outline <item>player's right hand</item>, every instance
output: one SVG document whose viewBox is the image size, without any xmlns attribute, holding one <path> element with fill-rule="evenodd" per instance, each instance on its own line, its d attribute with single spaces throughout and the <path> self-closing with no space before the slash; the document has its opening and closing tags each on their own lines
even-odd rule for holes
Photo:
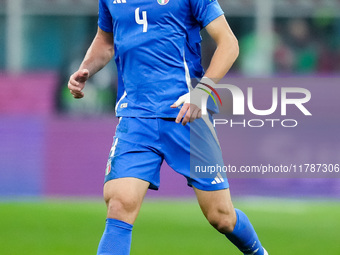
<svg viewBox="0 0 340 255">
<path fill-rule="evenodd" d="M 199 107 L 201 98 L 200 91 L 198 90 L 193 89 L 188 93 L 179 97 L 177 101 L 172 105 L 171 104 L 171 108 L 176 108 L 182 105 L 183 105 L 175 121 L 176 123 L 180 123 L 182 120 L 182 124 L 184 127 L 187 123 L 192 122 L 196 119 L 201 118 L 202 114 L 201 115 L 201 110 Z"/>
<path fill-rule="evenodd" d="M 68 84 L 68 88 L 73 96 L 75 98 L 79 99 L 84 97 L 84 93 L 81 91 L 84 89 L 86 81 L 88 80 L 89 76 L 89 72 L 87 69 L 77 70 L 74 74 L 73 73 L 70 77 Z"/>
</svg>

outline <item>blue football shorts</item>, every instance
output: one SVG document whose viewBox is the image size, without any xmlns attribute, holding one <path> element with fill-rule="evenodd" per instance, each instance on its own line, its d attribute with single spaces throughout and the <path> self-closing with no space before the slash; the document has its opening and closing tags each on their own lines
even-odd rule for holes
<svg viewBox="0 0 340 255">
<path fill-rule="evenodd" d="M 221 150 L 216 135 L 215 131 L 209 118 L 202 118 L 186 125 L 177 124 L 173 118 L 153 118 L 121 117 L 116 130 L 106 169 L 105 182 L 115 179 L 129 177 L 141 179 L 150 183 L 149 188 L 157 190 L 160 184 L 160 170 L 163 160 L 174 170 L 185 177 L 189 186 L 193 186 L 198 189 L 202 190 L 211 191 L 230 188 L 225 173 L 216 171 L 224 165 Z"/>
</svg>

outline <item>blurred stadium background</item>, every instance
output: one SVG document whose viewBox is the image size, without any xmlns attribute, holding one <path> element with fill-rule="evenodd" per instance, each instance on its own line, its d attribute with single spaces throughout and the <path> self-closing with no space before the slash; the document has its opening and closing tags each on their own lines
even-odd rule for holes
<svg viewBox="0 0 340 255">
<path fill-rule="evenodd" d="M 113 116 L 116 93 L 116 67 L 112 62 L 89 82 L 84 100 L 74 100 L 69 94 L 67 87 L 68 78 L 78 67 L 96 32 L 97 12 L 97 0 L 0 0 L 0 254 L 94 254 L 104 225 L 105 207 L 101 200 L 102 186 L 106 163 L 117 121 Z M 340 0 L 219 0 L 228 20 L 240 43 L 240 56 L 225 80 L 229 83 L 244 86 L 254 85 L 285 86 L 309 86 L 318 101 L 311 104 L 314 119 L 302 120 L 306 125 L 293 131 L 281 129 L 255 131 L 247 129 L 220 130 L 225 155 L 234 164 L 245 163 L 250 164 L 262 162 L 277 164 L 288 163 L 340 163 L 339 109 L 340 61 Z M 339 254 L 340 202 L 340 178 L 255 178 L 249 179 L 237 178 L 230 180 L 235 204 L 248 212 L 271 254 Z M 221 245 L 225 241 L 206 224 L 195 203 L 192 190 L 186 186 L 184 178 L 173 173 L 165 164 L 162 170 L 161 187 L 158 192 L 150 191 L 140 217 L 136 222 L 132 254 L 239 254 L 231 245 Z M 205 68 L 214 50 L 214 44 L 203 30 L 203 63 Z"/>
</svg>

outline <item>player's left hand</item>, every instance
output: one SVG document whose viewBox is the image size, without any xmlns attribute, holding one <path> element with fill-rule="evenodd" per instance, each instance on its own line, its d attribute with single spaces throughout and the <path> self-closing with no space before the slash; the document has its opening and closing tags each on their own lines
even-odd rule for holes
<svg viewBox="0 0 340 255">
<path fill-rule="evenodd" d="M 180 106 L 181 105 L 183 105 L 176 119 L 176 123 L 180 123 L 182 119 L 182 125 L 185 126 L 188 122 L 192 122 L 196 119 L 201 118 L 202 114 L 201 113 L 201 109 L 198 107 L 196 102 L 195 101 L 196 104 L 190 102 L 190 92 L 186 94 L 178 98 L 178 99 L 172 106 L 171 104 L 171 108 L 176 108 Z"/>
</svg>

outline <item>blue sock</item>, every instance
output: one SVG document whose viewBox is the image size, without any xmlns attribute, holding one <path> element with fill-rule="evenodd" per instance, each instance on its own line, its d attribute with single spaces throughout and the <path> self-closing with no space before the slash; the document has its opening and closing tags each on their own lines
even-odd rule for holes
<svg viewBox="0 0 340 255">
<path fill-rule="evenodd" d="M 246 254 L 263 255 L 264 253 L 262 246 L 255 231 L 248 218 L 243 212 L 237 209 L 235 209 L 237 217 L 237 221 L 234 229 L 232 233 L 226 234 L 226 236 L 242 253 Z"/>
<path fill-rule="evenodd" d="M 97 255 L 129 255 L 130 251 L 132 235 L 132 231 L 133 225 L 127 223 L 119 220 L 107 218 L 106 221 L 106 226 L 98 248 Z"/>
</svg>

